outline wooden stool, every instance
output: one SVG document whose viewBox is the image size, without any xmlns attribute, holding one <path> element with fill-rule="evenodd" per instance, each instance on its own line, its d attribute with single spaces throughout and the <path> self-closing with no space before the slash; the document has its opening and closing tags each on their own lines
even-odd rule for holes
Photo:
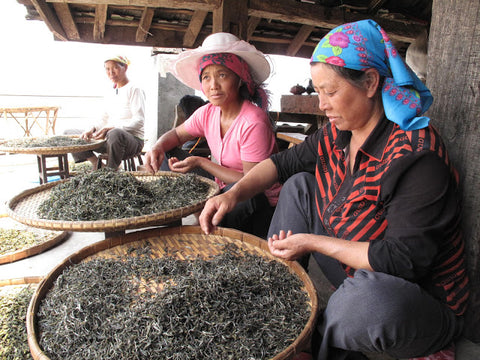
<svg viewBox="0 0 480 360">
<path fill-rule="evenodd" d="M 61 179 L 65 179 L 69 177 L 68 154 L 58 154 L 54 155 L 46 154 L 37 154 L 37 160 L 39 172 L 39 180 L 40 184 L 46 184 L 48 181 L 48 177 L 55 176 L 59 175 Z M 51 157 L 58 158 L 58 166 L 52 167 L 47 167 L 46 159 Z"/>
<path fill-rule="evenodd" d="M 126 171 L 136 171 L 136 167 L 137 167 L 135 160 L 136 158 L 138 162 L 138 165 L 143 165 L 142 152 L 122 160 L 123 164 L 123 169 Z M 103 161 L 103 160 L 108 161 L 108 154 L 104 153 L 98 156 L 98 159 L 96 169 L 100 169 L 102 167 Z"/>
</svg>

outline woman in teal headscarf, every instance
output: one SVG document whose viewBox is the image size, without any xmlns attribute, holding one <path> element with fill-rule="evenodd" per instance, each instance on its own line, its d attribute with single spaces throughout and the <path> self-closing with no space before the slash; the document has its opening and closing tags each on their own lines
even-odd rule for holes
<svg viewBox="0 0 480 360">
<path fill-rule="evenodd" d="M 314 86 L 319 98 L 319 106 L 329 119 L 329 123 L 298 145 L 262 161 L 227 192 L 208 201 L 200 217 L 200 225 L 207 234 L 237 202 L 251 197 L 277 181 L 284 183 L 276 210 L 270 226 L 268 244 L 272 255 L 289 260 L 300 260 L 311 254 L 336 289 L 319 319 L 312 342 L 313 356 L 317 359 L 365 359 L 363 352 L 387 353 L 396 358 L 427 356 L 447 359 L 454 354 L 452 345 L 461 332 L 469 292 L 464 257 L 464 244 L 460 229 L 460 198 L 458 192 L 458 177 L 448 158 L 446 149 L 439 135 L 423 114 L 433 101 L 430 92 L 405 64 L 382 28 L 372 20 L 366 20 L 340 26 L 332 30 L 320 41 L 311 58 L 311 73 Z"/>
</svg>

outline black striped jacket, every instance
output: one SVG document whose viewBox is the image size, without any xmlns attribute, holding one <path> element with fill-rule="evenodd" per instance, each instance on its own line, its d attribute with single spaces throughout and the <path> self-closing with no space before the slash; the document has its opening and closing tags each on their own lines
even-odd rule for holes
<svg viewBox="0 0 480 360">
<path fill-rule="evenodd" d="M 316 196 L 317 212 L 328 233 L 332 236 L 352 241 L 369 241 L 369 262 L 374 270 L 398 276 L 417 283 L 445 303 L 457 314 L 464 313 L 469 292 L 464 253 L 464 246 L 460 226 L 460 196 L 458 192 L 458 175 L 449 161 L 445 146 L 433 126 L 420 130 L 406 132 L 390 121 L 382 119 L 358 152 L 352 172 L 348 171 L 344 149 L 348 146 L 351 132 L 340 131 L 328 124 L 306 139 L 304 143 L 286 151 L 272 159 L 276 165 L 281 183 L 298 171 L 309 171 L 314 173 L 317 181 Z M 344 266 L 347 275 L 353 276 L 355 269 Z"/>
</svg>

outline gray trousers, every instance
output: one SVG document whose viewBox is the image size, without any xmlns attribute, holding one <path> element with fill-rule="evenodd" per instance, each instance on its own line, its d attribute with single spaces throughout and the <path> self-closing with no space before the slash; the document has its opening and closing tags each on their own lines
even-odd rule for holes
<svg viewBox="0 0 480 360">
<path fill-rule="evenodd" d="M 318 360 L 347 359 L 367 359 L 361 352 L 376 353 L 386 353 L 395 358 L 408 358 L 424 356 L 437 352 L 446 347 L 460 335 L 463 325 L 463 319 L 458 317 L 446 306 L 433 297 L 416 284 L 388 274 L 360 269 L 356 271 L 353 278 L 347 278 L 338 261 L 319 254 L 312 254 L 327 278 L 336 288 L 318 321 L 312 340 L 312 350 L 314 358 Z M 303 233 L 326 234 L 323 226 L 316 213 L 315 200 L 315 177 L 307 172 L 293 175 L 284 185 L 269 230 L 269 236 L 276 234 L 281 230 L 291 230 L 295 233 Z"/>
<path fill-rule="evenodd" d="M 122 160 L 129 158 L 141 152 L 145 142 L 122 129 L 114 128 L 107 132 L 106 141 L 100 148 L 94 150 L 97 153 L 108 153 L 107 167 L 117 169 Z M 82 162 L 95 155 L 94 151 L 85 151 L 83 152 L 72 153 L 73 160 L 77 163 Z M 65 130 L 64 134 L 68 135 L 80 134 L 84 131 L 76 129 Z"/>
</svg>

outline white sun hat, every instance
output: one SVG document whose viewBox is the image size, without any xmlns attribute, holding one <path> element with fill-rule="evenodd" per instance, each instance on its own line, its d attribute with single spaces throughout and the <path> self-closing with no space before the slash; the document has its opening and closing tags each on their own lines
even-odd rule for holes
<svg viewBox="0 0 480 360">
<path fill-rule="evenodd" d="M 249 66 L 252 78 L 258 84 L 262 83 L 270 76 L 270 65 L 265 55 L 248 42 L 241 40 L 234 35 L 229 33 L 219 32 L 210 35 L 205 39 L 200 47 L 196 49 L 186 51 L 180 54 L 173 62 L 171 70 L 175 77 L 188 86 L 197 90 L 202 90 L 201 84 L 198 73 L 201 59 L 205 55 L 215 53 L 232 53 L 242 58 Z"/>
</svg>

